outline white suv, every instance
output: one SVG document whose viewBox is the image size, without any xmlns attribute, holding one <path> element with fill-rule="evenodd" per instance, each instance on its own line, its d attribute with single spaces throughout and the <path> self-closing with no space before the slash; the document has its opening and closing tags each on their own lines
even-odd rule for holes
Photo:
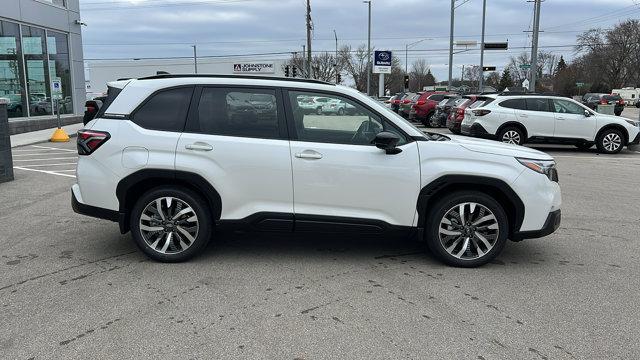
<svg viewBox="0 0 640 360">
<path fill-rule="evenodd" d="M 75 212 L 119 222 L 122 234 L 130 230 L 137 245 L 151 258 L 169 262 L 186 260 L 202 251 L 216 228 L 227 227 L 286 232 L 375 234 L 385 232 L 417 236 L 425 240 L 433 254 L 448 264 L 470 267 L 484 264 L 499 254 L 507 241 L 546 236 L 559 227 L 561 197 L 554 161 L 549 155 L 532 149 L 483 140 L 425 134 L 380 103 L 350 88 L 312 80 L 227 76 L 197 76 L 164 75 L 109 83 L 108 97 L 99 114 L 78 133 L 77 183 L 72 186 L 72 204 Z M 340 116 L 311 114 L 301 108 L 300 103 L 311 97 L 322 97 L 347 103 L 353 110 Z M 259 110 L 249 101 L 260 98 Z"/>
<path fill-rule="evenodd" d="M 568 98 L 554 96 L 532 95 L 489 95 L 482 97 L 465 111 L 465 115 L 461 125 L 462 134 L 496 139 L 503 142 L 521 145 L 526 142 L 540 142 L 573 144 L 581 149 L 589 149 L 595 144 L 600 152 L 612 154 L 620 152 L 625 145 L 640 143 L 640 123 L 634 120 L 597 113 L 578 102 Z"/>
</svg>

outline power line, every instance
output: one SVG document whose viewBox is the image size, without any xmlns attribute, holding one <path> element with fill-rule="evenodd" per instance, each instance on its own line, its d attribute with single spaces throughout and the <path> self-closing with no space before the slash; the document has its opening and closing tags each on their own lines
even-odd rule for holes
<svg viewBox="0 0 640 360">
<path fill-rule="evenodd" d="M 120 3 L 116 4 L 119 6 L 99 7 L 90 7 L 82 8 L 82 11 L 91 11 L 95 10 L 108 11 L 116 11 L 125 10 L 129 11 L 137 9 L 151 8 L 168 7 L 179 7 L 194 6 L 211 5 L 230 4 L 234 3 L 256 1 L 256 0 L 211 0 L 207 1 L 193 2 L 195 1 L 176 3 L 163 3 L 152 5 L 141 5 L 121 3 L 125 6 L 120 6 L 119 7 Z"/>
</svg>

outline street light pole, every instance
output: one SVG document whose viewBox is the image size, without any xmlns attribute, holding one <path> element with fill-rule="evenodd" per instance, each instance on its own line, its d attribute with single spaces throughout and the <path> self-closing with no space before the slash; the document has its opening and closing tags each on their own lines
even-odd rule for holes
<svg viewBox="0 0 640 360">
<path fill-rule="evenodd" d="M 306 14 L 306 24 L 307 46 L 307 60 L 306 69 L 308 78 L 312 78 L 311 73 L 311 65 L 312 61 L 311 56 L 311 32 L 312 28 L 311 17 L 311 13 L 310 0 L 307 0 L 306 3 L 307 7 Z"/>
<path fill-rule="evenodd" d="M 193 49 L 194 65 L 194 69 L 196 75 L 198 73 L 197 62 L 197 47 L 194 43 L 194 45 L 192 45 Z"/>
<path fill-rule="evenodd" d="M 371 16 L 371 0 L 366 0 L 362 2 L 368 4 L 368 39 L 367 66 L 367 92 L 366 90 L 367 95 L 370 95 L 371 72 Z"/>
<path fill-rule="evenodd" d="M 478 92 L 480 93 L 484 92 L 484 73 L 483 69 L 484 55 L 485 30 L 486 8 L 486 0 L 483 0 L 483 4 L 482 27 L 481 44 L 480 63 L 480 74 L 479 87 Z"/>
<path fill-rule="evenodd" d="M 333 33 L 334 31 L 335 43 L 335 53 L 334 66 L 334 70 L 336 74 L 336 83 L 337 85 L 339 81 L 338 80 L 339 73 L 338 68 L 338 40 L 336 31 L 334 28 Z"/>
<path fill-rule="evenodd" d="M 448 81 L 448 89 L 450 92 L 452 84 L 453 66 L 453 61 L 454 29 L 454 24 L 455 0 L 451 0 L 450 19 L 450 35 L 449 54 L 449 58 Z"/>
</svg>

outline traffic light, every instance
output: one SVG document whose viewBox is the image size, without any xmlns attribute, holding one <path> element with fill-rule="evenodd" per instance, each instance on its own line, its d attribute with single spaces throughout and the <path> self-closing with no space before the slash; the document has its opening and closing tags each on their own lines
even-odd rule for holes
<svg viewBox="0 0 640 360">
<path fill-rule="evenodd" d="M 285 77 L 290 77 L 290 67 L 291 66 L 287 65 L 285 67 Z"/>
<path fill-rule="evenodd" d="M 409 88 L 409 77 L 410 76 L 406 75 L 404 77 L 404 88 L 407 89 Z"/>
<path fill-rule="evenodd" d="M 337 84 L 340 84 L 341 82 L 341 75 L 339 72 L 337 75 Z"/>
<path fill-rule="evenodd" d="M 294 66 L 292 66 L 292 75 L 294 78 L 297 77 L 297 68 L 294 64 Z"/>
<path fill-rule="evenodd" d="M 483 66 L 482 70 L 483 72 L 486 71 L 494 71 L 496 70 L 496 66 Z"/>
</svg>

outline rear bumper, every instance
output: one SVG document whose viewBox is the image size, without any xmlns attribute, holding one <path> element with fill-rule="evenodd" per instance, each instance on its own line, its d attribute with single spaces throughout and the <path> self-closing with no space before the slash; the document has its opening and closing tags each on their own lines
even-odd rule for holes
<svg viewBox="0 0 640 360">
<path fill-rule="evenodd" d="M 559 228 L 561 221 L 561 210 L 560 209 L 550 212 L 541 230 L 515 232 L 511 237 L 511 240 L 515 241 L 519 241 L 525 239 L 534 238 L 538 238 L 546 236 L 553 233 Z"/>
<path fill-rule="evenodd" d="M 494 138 L 493 134 L 488 133 L 486 129 L 481 125 L 478 123 L 474 123 L 470 125 L 462 124 L 461 123 L 460 129 L 462 134 L 475 137 L 490 138 Z"/>
<path fill-rule="evenodd" d="M 71 202 L 72 208 L 75 212 L 79 214 L 96 218 L 118 222 L 120 227 L 121 233 L 126 233 L 125 228 L 125 214 L 121 213 L 117 211 L 93 206 L 85 204 L 79 201 L 76 197 L 74 189 L 72 187 L 71 196 Z"/>
</svg>

